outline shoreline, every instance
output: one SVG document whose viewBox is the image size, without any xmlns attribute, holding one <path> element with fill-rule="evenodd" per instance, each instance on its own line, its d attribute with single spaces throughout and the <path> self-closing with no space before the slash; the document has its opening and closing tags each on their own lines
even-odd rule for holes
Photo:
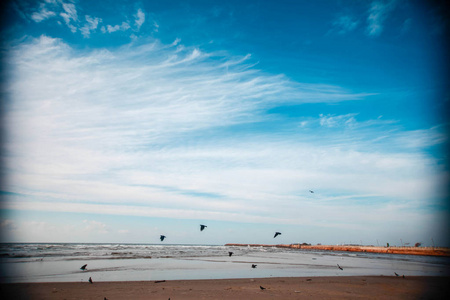
<svg viewBox="0 0 450 300">
<path fill-rule="evenodd" d="M 0 289 L 3 296 L 13 299 L 86 299 L 170 299 L 291 299 L 309 299 L 313 298 L 326 299 L 347 299 L 351 298 L 376 299 L 448 299 L 449 291 L 448 281 L 450 277 L 441 276 L 409 276 L 405 278 L 392 276 L 340 276 L 338 277 L 290 277 L 239 279 L 178 280 L 97 282 L 91 284 L 87 282 L 21 283 L 0 284 Z"/>
<path fill-rule="evenodd" d="M 243 244 L 229 243 L 224 246 L 249 247 L 267 247 L 286 248 L 308 250 L 333 251 L 352 252 L 364 252 L 386 254 L 397 254 L 412 255 L 435 256 L 441 256 L 450 257 L 450 248 L 438 247 L 399 247 L 393 246 L 389 247 L 367 246 L 326 245 L 314 245 L 292 244 L 279 244 L 275 245 L 257 244 Z"/>
</svg>

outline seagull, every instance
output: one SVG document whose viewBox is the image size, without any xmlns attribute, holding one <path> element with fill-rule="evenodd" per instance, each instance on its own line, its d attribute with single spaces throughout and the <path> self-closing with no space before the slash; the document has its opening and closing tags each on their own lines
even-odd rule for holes
<svg viewBox="0 0 450 300">
<path fill-rule="evenodd" d="M 344 270 L 343 269 L 338 263 L 337 266 L 340 270 Z"/>
<path fill-rule="evenodd" d="M 233 254 L 233 252 L 228 252 L 229 256 L 231 257 Z"/>
<path fill-rule="evenodd" d="M 314 191 L 313 190 L 309 190 L 310 193 L 314 193 Z"/>
<path fill-rule="evenodd" d="M 80 268 L 80 269 L 84 271 L 85 269 L 86 271 L 87 264 L 86 264 L 84 265 Z"/>
<path fill-rule="evenodd" d="M 208 226 L 205 225 L 200 225 L 200 231 L 202 231 Z"/>
<path fill-rule="evenodd" d="M 88 281 L 92 284 L 93 282 L 91 278 L 90 276 Z"/>
<path fill-rule="evenodd" d="M 265 290 L 267 288 L 260 286 L 260 287 L 261 290 Z"/>
<path fill-rule="evenodd" d="M 398 278 L 400 275 L 398 273 L 394 272 L 394 273 Z"/>
<path fill-rule="evenodd" d="M 274 236 L 274 238 L 278 236 L 278 235 L 282 235 L 281 234 L 280 232 L 276 232 Z"/>
<path fill-rule="evenodd" d="M 252 264 L 252 268 L 256 268 L 257 265 L 256 264 Z"/>
<path fill-rule="evenodd" d="M 160 240 L 163 241 L 164 241 L 164 240 L 166 237 L 167 236 L 161 235 L 160 236 Z"/>
</svg>

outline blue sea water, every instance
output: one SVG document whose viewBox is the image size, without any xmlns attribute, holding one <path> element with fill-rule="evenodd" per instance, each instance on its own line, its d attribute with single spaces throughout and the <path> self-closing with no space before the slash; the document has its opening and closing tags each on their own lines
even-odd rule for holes
<svg viewBox="0 0 450 300">
<path fill-rule="evenodd" d="M 440 276 L 449 275 L 450 257 L 440 257 L 387 254 L 337 252 L 268 247 L 233 247 L 216 245 L 106 244 L 48 243 L 0 243 L 0 282 L 72 282 L 87 281 L 91 276 L 94 281 L 130 281 L 153 280 L 198 279 L 289 277 L 336 276 L 352 276 L 373 275 L 394 276 L 394 272 L 407 276 Z M 86 263 L 88 268 L 84 271 L 79 268 Z M 257 268 L 251 268 L 251 264 L 256 264 Z M 227 255 L 229 251 L 233 252 L 232 256 Z M 344 269 L 339 269 L 338 264 Z"/>
</svg>

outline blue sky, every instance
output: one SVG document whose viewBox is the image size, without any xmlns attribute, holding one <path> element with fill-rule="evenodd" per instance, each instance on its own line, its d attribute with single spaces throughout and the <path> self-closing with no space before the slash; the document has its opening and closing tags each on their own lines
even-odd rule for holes
<svg viewBox="0 0 450 300">
<path fill-rule="evenodd" d="M 303 242 L 329 244 L 343 243 L 386 244 L 415 243 L 449 245 L 446 153 L 448 121 L 444 109 L 448 106 L 446 46 L 443 36 L 448 33 L 448 22 L 439 6 L 419 1 L 227 1 L 103 1 L 99 2 L 60 0 L 28 1 L 16 0 L 6 6 L 2 30 L 4 128 L 1 215 L 3 241 L 56 242 L 131 242 L 158 243 L 160 233 L 168 236 L 167 243 L 290 243 Z M 200 233 L 199 224 L 208 224 L 208 229 Z M 273 240 L 275 230 L 284 233 Z"/>
</svg>

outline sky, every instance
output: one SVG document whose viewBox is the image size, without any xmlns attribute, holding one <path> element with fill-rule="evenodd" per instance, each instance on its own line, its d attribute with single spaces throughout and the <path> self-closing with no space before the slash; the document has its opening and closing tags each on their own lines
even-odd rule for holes
<svg viewBox="0 0 450 300">
<path fill-rule="evenodd" d="M 449 33 L 444 2 L 394 0 L 378 1 L 159 1 L 13 0 L 4 5 L 1 30 L 2 42 L 2 122 L 0 227 L 2 242 L 67 242 L 158 243 L 162 233 L 170 244 L 210 244 L 243 243 L 280 244 L 300 243 L 389 245 L 449 246 L 448 155 L 448 50 L 444 37 Z M 209 226 L 200 233 L 199 224 Z M 276 230 L 283 234 L 274 239 Z"/>
</svg>

